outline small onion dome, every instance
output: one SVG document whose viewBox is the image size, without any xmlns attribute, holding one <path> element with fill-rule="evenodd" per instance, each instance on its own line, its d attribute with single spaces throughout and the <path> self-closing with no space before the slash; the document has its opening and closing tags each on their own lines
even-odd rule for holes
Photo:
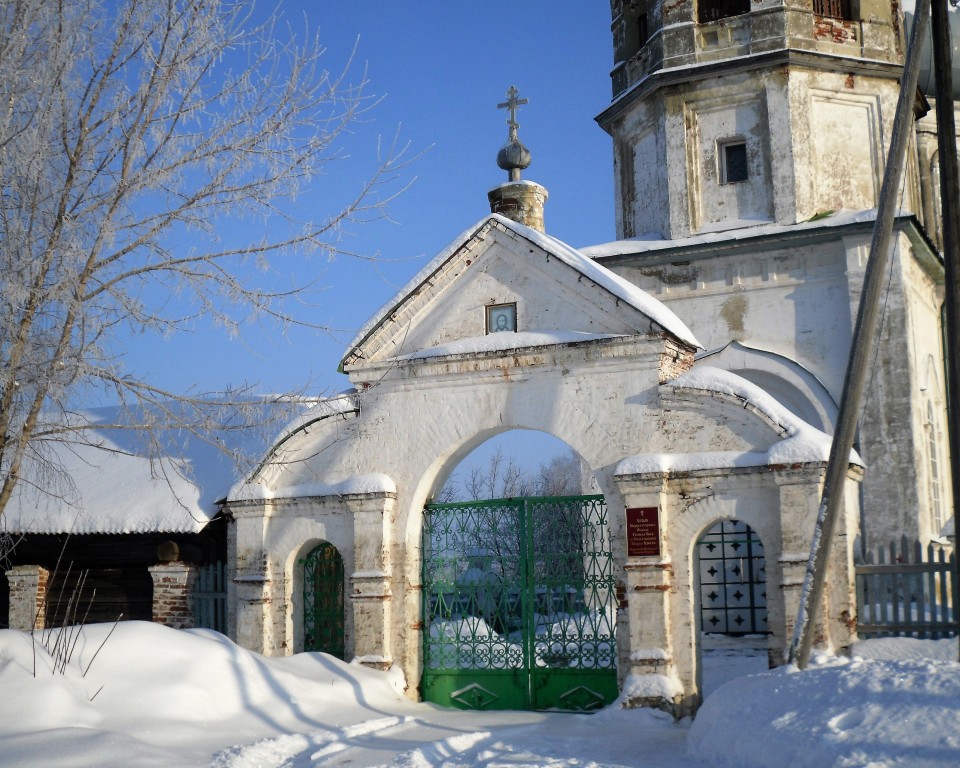
<svg viewBox="0 0 960 768">
<path fill-rule="evenodd" d="M 529 151 L 519 140 L 514 134 L 508 141 L 499 151 L 497 157 L 497 165 L 502 169 L 507 171 L 510 175 L 511 180 L 519 180 L 519 172 L 527 168 L 531 163 L 531 155 Z"/>
</svg>

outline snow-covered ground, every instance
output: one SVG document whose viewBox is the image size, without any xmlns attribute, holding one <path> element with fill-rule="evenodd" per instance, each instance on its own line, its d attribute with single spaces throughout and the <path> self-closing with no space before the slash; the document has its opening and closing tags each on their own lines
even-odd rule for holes
<svg viewBox="0 0 960 768">
<path fill-rule="evenodd" d="M 957 641 L 884 640 L 859 643 L 853 659 L 822 658 L 804 672 L 788 669 L 752 674 L 766 665 L 754 642 L 709 642 L 704 659 L 706 700 L 696 720 L 677 723 L 663 713 L 611 707 L 593 715 L 514 712 L 463 712 L 412 703 L 399 693 L 404 683 L 397 674 L 376 672 L 313 653 L 272 660 L 244 650 L 210 631 L 179 632 L 148 623 L 124 622 L 104 641 L 112 627 L 97 624 L 69 634 L 68 652 L 51 655 L 28 634 L 0 630 L 0 766 L 214 766 L 221 768 L 340 765 L 409 768 L 580 766 L 799 768 L 803 766 L 856 768 L 960 766 L 960 664 L 956 663 Z M 68 656 L 63 672 L 53 668 Z"/>
</svg>

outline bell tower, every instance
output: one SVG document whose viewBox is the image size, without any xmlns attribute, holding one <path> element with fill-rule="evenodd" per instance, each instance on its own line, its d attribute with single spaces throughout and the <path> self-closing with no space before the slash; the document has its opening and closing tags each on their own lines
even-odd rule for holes
<svg viewBox="0 0 960 768">
<path fill-rule="evenodd" d="M 792 225 L 838 209 L 868 209 L 876 206 L 899 86 L 905 42 L 898 0 L 611 0 L 614 67 L 612 71 L 613 103 L 596 119 L 613 138 L 618 238 L 648 234 L 671 239 L 765 223 Z M 904 207 L 916 211 L 916 168 L 908 170 Z"/>
</svg>

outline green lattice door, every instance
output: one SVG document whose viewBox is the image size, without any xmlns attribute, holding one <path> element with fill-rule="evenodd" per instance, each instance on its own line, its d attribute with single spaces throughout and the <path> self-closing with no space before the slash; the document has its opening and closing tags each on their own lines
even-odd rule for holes
<svg viewBox="0 0 960 768">
<path fill-rule="evenodd" d="M 342 557 L 334 545 L 324 542 L 314 549 L 302 560 L 304 592 L 303 596 L 304 614 L 304 650 L 328 653 L 340 659 L 344 659 L 344 569 Z"/>
<path fill-rule="evenodd" d="M 767 633 L 767 591 L 764 548 L 760 538 L 751 527 L 738 520 L 725 520 L 716 524 L 698 541 L 697 548 L 699 564 L 700 618 L 702 632 L 735 635 Z"/>
<path fill-rule="evenodd" d="M 427 506 L 424 517 L 423 560 L 424 669 L 421 692 L 424 700 L 448 706 L 476 709 L 553 709 L 585 711 L 601 707 L 617 698 L 615 623 L 616 603 L 605 505 L 602 495 L 498 500 Z"/>
</svg>

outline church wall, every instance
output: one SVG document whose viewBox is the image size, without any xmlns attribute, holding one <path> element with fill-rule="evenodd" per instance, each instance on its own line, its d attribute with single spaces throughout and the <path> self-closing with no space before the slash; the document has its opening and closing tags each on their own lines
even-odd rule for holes
<svg viewBox="0 0 960 768">
<path fill-rule="evenodd" d="M 904 535 L 926 541 L 940 534 L 932 530 L 932 468 L 928 447 L 927 401 L 932 403 L 938 424 L 946 424 L 945 402 L 942 394 L 944 381 L 940 323 L 942 289 L 914 257 L 909 242 L 902 238 L 894 254 L 889 289 L 884 300 L 879 353 L 868 381 L 861 434 L 862 450 L 868 465 L 868 481 L 864 485 L 864 506 L 867 517 L 867 548 L 874 549 Z M 950 498 L 946 468 L 941 466 L 939 472 L 941 504 Z"/>
<path fill-rule="evenodd" d="M 654 233 L 674 239 L 708 231 L 765 222 L 795 224 L 832 210 L 874 208 L 878 199 L 886 148 L 898 94 L 898 83 L 891 79 L 797 68 L 777 67 L 702 79 L 666 87 L 637 103 L 611 127 L 616 146 L 617 174 L 618 238 Z M 739 143 L 746 145 L 746 179 L 728 182 L 725 169 L 726 146 Z M 918 174 L 913 152 L 909 153 L 905 207 L 913 211 L 919 208 Z"/>
<path fill-rule="evenodd" d="M 622 688 L 629 704 L 650 705 L 646 692 L 653 688 L 651 676 L 677 680 L 683 692 L 674 699 L 675 714 L 688 714 L 695 708 L 700 684 L 700 628 L 697 600 L 696 541 L 713 525 L 720 520 L 739 520 L 749 525 L 763 542 L 766 561 L 767 603 L 769 635 L 768 654 L 772 667 L 784 663 L 802 593 L 803 578 L 819 504 L 824 465 L 785 469 L 754 468 L 740 471 L 707 470 L 616 477 L 627 506 L 659 506 L 663 551 L 660 557 L 628 558 L 625 565 L 628 606 L 621 619 L 630 651 L 621 655 Z M 857 528 L 856 472 L 845 493 L 826 576 L 824 608 L 815 625 L 816 645 L 837 650 L 848 647 L 853 637 L 853 573 L 848 560 Z"/>
<path fill-rule="evenodd" d="M 631 260 L 621 258 L 610 267 L 659 299 L 681 316 L 708 351 L 721 348 L 733 340 L 792 359 L 816 376 L 839 405 L 869 251 L 870 233 L 837 234 L 812 246 L 749 250 L 742 244 L 736 253 L 724 256 L 719 243 L 714 254 L 705 246 L 698 248 L 693 259 L 652 264 L 653 254 Z M 930 391 L 939 423 L 947 424 L 943 397 L 933 395 L 944 381 L 940 329 L 939 267 L 921 262 L 905 232 L 895 232 L 896 248 L 890 280 L 884 294 L 883 324 L 868 386 L 858 444 L 868 467 L 863 485 L 866 545 L 873 546 L 905 535 L 928 540 L 932 537 L 932 466 L 927 442 L 926 391 Z M 939 494 L 942 506 L 950 498 L 945 469 L 939 471 Z"/>
<path fill-rule="evenodd" d="M 610 267 L 660 300 L 681 316 L 707 350 L 721 348 L 734 339 L 794 359 L 813 373 L 839 402 L 852 328 L 846 271 L 846 252 L 843 242 L 835 241 L 800 247 L 771 247 L 753 252 L 722 255 L 706 252 L 704 257 L 670 263 L 633 264 L 625 260 Z"/>
<path fill-rule="evenodd" d="M 394 661 L 402 665 L 411 686 L 419 682 L 421 643 L 418 624 L 410 619 L 420 613 L 420 540 L 422 507 L 464 456 L 480 443 L 497 433 L 515 428 L 539 429 L 560 438 L 573 448 L 592 469 L 611 509 L 623 508 L 609 479 L 612 465 L 637 446 L 656 444 L 657 414 L 645 405 L 658 383 L 655 360 L 648 358 L 646 365 L 618 357 L 615 349 L 598 347 L 570 351 L 558 360 L 550 353 L 517 356 L 505 361 L 484 363 L 485 370 L 471 370 L 477 361 L 447 362 L 408 366 L 392 375 L 398 377 L 371 389 L 364 407 L 366 425 L 359 438 L 368 445 L 385 445 L 396 435 L 403 435 L 404 449 L 399 455 L 363 458 L 397 479 L 396 561 L 393 584 L 393 635 L 396 639 Z M 611 514 L 611 537 L 621 538 L 622 520 Z M 614 556 L 622 562 L 622 543 Z M 443 414 L 443 418 L 429 418 L 423 414 Z"/>
<path fill-rule="evenodd" d="M 354 572 L 354 517 L 348 505 L 332 505 L 330 501 L 306 497 L 258 502 L 232 502 L 228 508 L 235 518 L 236 559 L 234 583 L 237 605 L 237 642 L 243 646 L 253 648 L 266 655 L 285 655 L 303 650 L 303 626 L 302 571 L 298 570 L 297 560 L 323 541 L 333 544 L 343 557 L 345 574 Z M 347 612 L 347 647 L 352 648 L 352 616 Z"/>
<path fill-rule="evenodd" d="M 624 507 L 631 504 L 614 472 L 621 459 L 637 454 L 764 451 L 778 439 L 776 426 L 727 396 L 696 395 L 662 387 L 665 358 L 672 376 L 681 371 L 682 350 L 664 338 L 635 336 L 580 344 L 406 361 L 367 362 L 349 372 L 360 399 L 359 413 L 350 417 L 351 429 L 331 419 L 311 427 L 276 455 L 281 467 L 265 470 L 270 496 L 301 495 L 301 499 L 231 502 L 237 533 L 239 641 L 270 653 L 290 653 L 302 647 L 296 560 L 318 540 L 331 541 L 343 554 L 349 583 L 347 653 L 379 667 L 397 663 L 407 676 L 408 694 L 415 697 L 421 673 L 421 532 L 423 507 L 463 457 L 491 435 L 511 429 L 539 429 L 560 438 L 581 456 L 607 500 L 616 579 L 627 585 L 627 606 L 618 640 L 626 691 L 631 675 L 658 673 L 668 687 L 682 686 L 682 694 L 664 695 L 677 715 L 694 711 L 697 699 L 691 552 L 697 536 L 716 519 L 735 516 L 759 530 L 774 562 L 781 547 L 783 519 L 816 504 L 801 493 L 784 501 L 774 473 L 764 469 L 710 471 L 710 481 L 687 478 L 656 492 L 653 503 L 661 507 L 664 564 L 627 561 Z M 375 472 L 395 480 L 395 498 L 377 501 L 372 495 L 308 497 L 309 488 Z M 644 648 L 667 663 L 659 672 L 644 661 Z M 797 481 L 811 499 L 817 497 L 817 478 Z M 695 498 L 704 498 L 702 519 L 692 512 Z M 787 609 L 772 608 L 781 623 Z M 252 634 L 259 621 L 262 636 Z"/>
<path fill-rule="evenodd" d="M 878 202 L 884 169 L 899 93 L 899 81 L 851 72 L 826 73 L 807 69 L 793 68 L 790 77 L 790 104 L 794 124 L 791 137 L 794 146 L 797 184 L 795 222 L 801 222 L 819 214 L 842 209 L 859 210 L 875 208 Z M 905 191 L 902 197 L 902 208 L 907 211 L 920 210 L 919 182 L 913 136 L 906 154 Z"/>
<path fill-rule="evenodd" d="M 927 233 L 938 246 L 942 247 L 942 228 L 940 204 L 940 188 L 937 129 L 936 102 L 931 96 L 927 96 L 932 109 L 916 123 L 917 151 L 922 204 L 917 210 Z M 960 102 L 953 102 L 955 124 L 958 128 L 957 141 L 960 146 Z"/>
</svg>

